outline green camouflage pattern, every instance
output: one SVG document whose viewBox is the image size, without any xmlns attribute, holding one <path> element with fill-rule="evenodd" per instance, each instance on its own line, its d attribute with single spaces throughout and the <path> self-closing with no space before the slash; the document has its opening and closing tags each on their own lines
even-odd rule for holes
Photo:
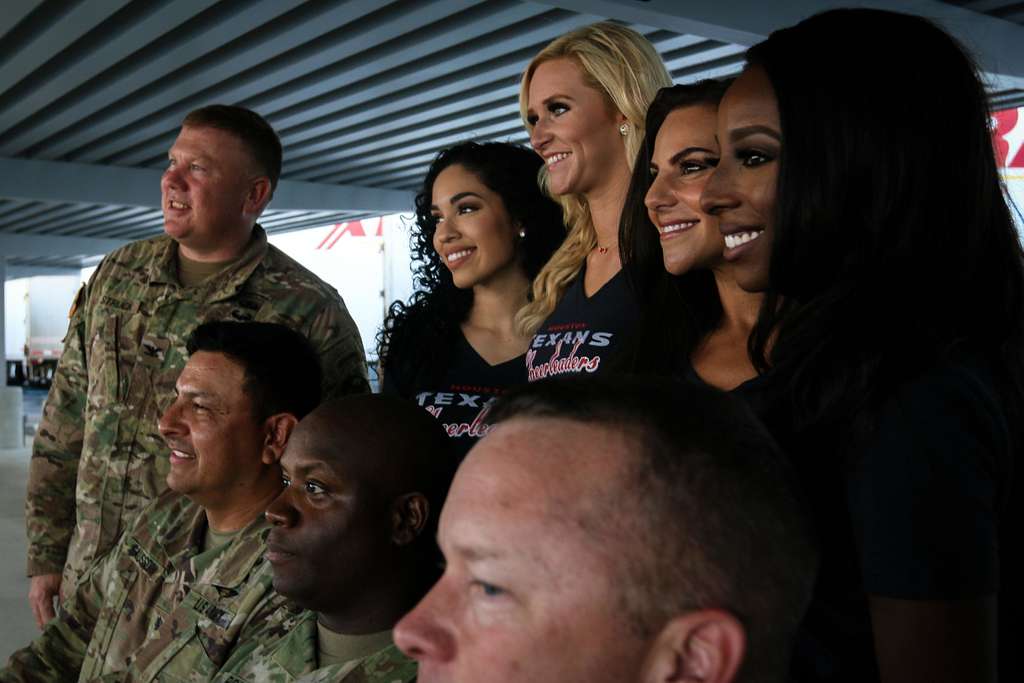
<svg viewBox="0 0 1024 683">
<path fill-rule="evenodd" d="M 318 668 L 316 612 L 302 610 L 290 605 L 281 598 L 267 603 L 261 614 L 254 614 L 252 620 L 257 629 L 248 633 L 244 643 L 239 643 L 216 677 L 214 683 L 408 683 L 415 680 L 417 673 L 417 663 L 402 653 L 392 644 L 366 657 Z"/>
<path fill-rule="evenodd" d="M 108 255 L 78 297 L 64 343 L 64 351 L 44 408 L 32 454 L 26 506 L 29 575 L 64 572 L 62 599 L 68 598 L 92 561 L 108 550 L 141 509 L 167 489 L 168 451 L 157 430 L 157 418 L 172 401 L 175 382 L 187 358 L 185 342 L 196 325 L 210 320 L 266 321 L 286 324 L 305 334 L 320 353 L 325 375 L 325 395 L 331 397 L 368 391 L 364 351 L 357 329 L 336 291 L 268 242 L 263 229 L 256 225 L 252 241 L 238 261 L 209 282 L 187 290 L 177 283 L 176 242 L 164 235 L 127 245 Z"/>
<path fill-rule="evenodd" d="M 72 597 L 62 604 L 58 614 L 31 645 L 15 653 L 0 675 L 0 682 L 64 683 L 68 681 L 210 681 L 235 648 L 253 629 L 252 615 L 276 598 L 264 556 L 270 526 L 261 515 L 229 543 L 201 552 L 206 526 L 205 510 L 181 495 L 168 491 L 143 511 L 135 525 L 128 530 L 112 551 L 92 566 Z"/>
</svg>

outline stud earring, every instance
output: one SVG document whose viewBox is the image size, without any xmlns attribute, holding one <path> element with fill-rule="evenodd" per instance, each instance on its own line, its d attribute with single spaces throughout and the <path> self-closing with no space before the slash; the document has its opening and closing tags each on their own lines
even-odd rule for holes
<svg viewBox="0 0 1024 683">
<path fill-rule="evenodd" d="M 629 127 L 628 123 L 625 122 L 620 125 L 619 130 L 620 134 L 625 137 L 628 133 L 629 131 Z"/>
<path fill-rule="evenodd" d="M 520 228 L 519 232 L 518 230 L 518 235 L 520 239 L 524 239 L 526 235 L 526 232 L 524 228 Z"/>
</svg>

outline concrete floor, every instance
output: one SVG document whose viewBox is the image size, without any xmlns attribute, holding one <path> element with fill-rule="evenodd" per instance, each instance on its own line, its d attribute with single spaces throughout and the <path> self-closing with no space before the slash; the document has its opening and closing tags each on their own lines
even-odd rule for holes
<svg viewBox="0 0 1024 683">
<path fill-rule="evenodd" d="M 24 522 L 24 504 L 32 437 L 37 427 L 46 390 L 37 388 L 23 388 L 23 405 L 26 418 L 26 432 L 25 447 L 16 449 L 0 449 L 0 666 L 6 663 L 10 654 L 28 644 L 38 633 L 27 599 L 29 583 L 25 573 L 26 544 Z"/>
<path fill-rule="evenodd" d="M 5 663 L 12 652 L 28 644 L 38 633 L 27 600 L 29 582 L 25 575 L 26 542 L 24 524 L 24 500 L 30 451 L 29 447 L 18 449 L 0 449 L 0 616 L 0 663 Z"/>
</svg>

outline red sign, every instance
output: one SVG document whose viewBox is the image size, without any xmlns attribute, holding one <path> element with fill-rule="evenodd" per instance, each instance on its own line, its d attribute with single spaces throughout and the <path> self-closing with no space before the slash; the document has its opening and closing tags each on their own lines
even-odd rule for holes
<svg viewBox="0 0 1024 683">
<path fill-rule="evenodd" d="M 355 237 L 363 237 L 367 236 L 367 229 L 368 225 L 360 220 L 335 224 L 329 233 L 315 249 L 331 249 L 343 236 L 348 235 Z M 383 237 L 383 218 L 380 217 L 376 219 L 376 226 L 369 229 L 374 236 Z"/>
<path fill-rule="evenodd" d="M 1024 168 L 1024 108 L 1019 108 L 994 112 L 995 126 L 993 137 L 996 153 L 997 166 L 1001 168 Z"/>
</svg>

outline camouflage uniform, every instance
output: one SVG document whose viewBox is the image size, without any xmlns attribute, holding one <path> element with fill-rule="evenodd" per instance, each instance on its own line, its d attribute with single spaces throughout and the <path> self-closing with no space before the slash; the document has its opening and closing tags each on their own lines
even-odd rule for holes
<svg viewBox="0 0 1024 683">
<path fill-rule="evenodd" d="M 322 356 L 326 396 L 367 391 L 364 351 L 359 334 L 337 292 L 266 241 L 266 233 L 257 225 L 251 242 L 237 262 L 209 282 L 187 290 L 177 283 L 177 244 L 165 235 L 127 245 L 106 256 L 73 308 L 63 354 L 46 403 L 32 454 L 26 507 L 29 575 L 63 572 L 62 598 L 67 599 L 91 562 L 110 548 L 142 507 L 166 490 L 167 450 L 157 430 L 157 418 L 173 399 L 174 383 L 187 358 L 185 340 L 198 323 L 213 320 L 252 320 L 284 323 L 307 335 Z"/>
<path fill-rule="evenodd" d="M 251 625 L 250 616 L 275 597 L 263 557 L 270 527 L 262 515 L 225 545 L 199 552 L 207 525 L 205 511 L 186 497 L 169 491 L 148 506 L 111 552 L 93 565 L 70 600 L 63 604 L 59 614 L 30 646 L 15 653 L 0 675 L 0 681 L 64 682 L 77 680 L 169 681 L 210 680 Z"/>
<path fill-rule="evenodd" d="M 363 683 L 407 683 L 415 680 L 417 672 L 416 663 L 404 655 L 392 644 L 366 657 L 318 669 L 316 613 L 299 609 L 279 598 L 280 603 L 267 605 L 252 617 L 252 624 L 258 625 L 255 631 L 249 632 L 245 642 L 238 645 L 215 679 L 214 683 Z"/>
</svg>

